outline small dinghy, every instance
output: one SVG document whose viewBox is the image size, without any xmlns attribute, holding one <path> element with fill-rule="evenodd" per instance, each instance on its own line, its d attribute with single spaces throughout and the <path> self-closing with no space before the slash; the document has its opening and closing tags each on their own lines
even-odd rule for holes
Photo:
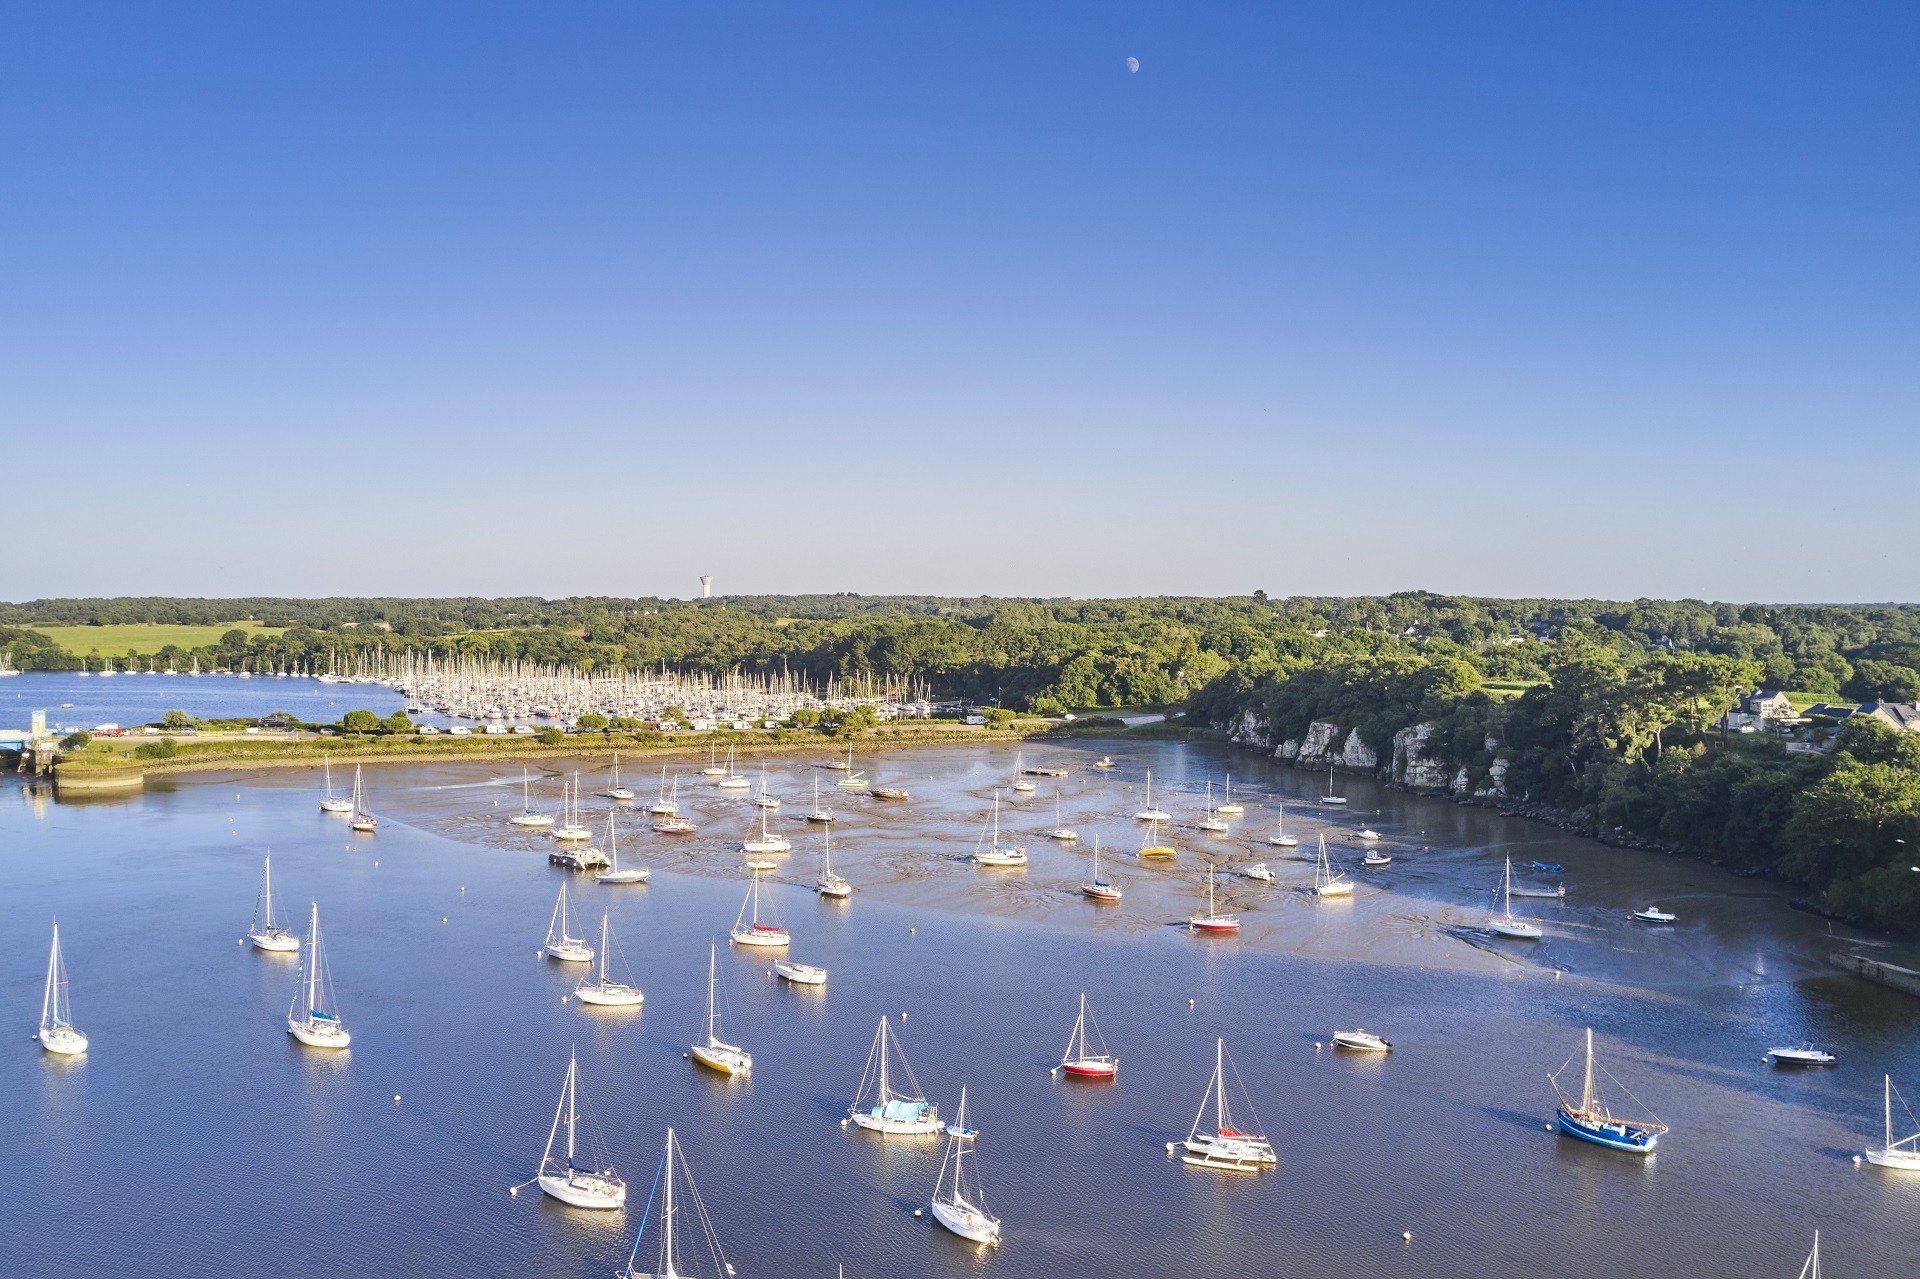
<svg viewBox="0 0 1920 1279">
<path fill-rule="evenodd" d="M 1369 828 L 1363 827 L 1357 834 L 1357 838 L 1363 841 L 1375 841 L 1381 838 L 1380 833 Z"/>
<path fill-rule="evenodd" d="M 1645 909 L 1633 912 L 1632 918 L 1641 922 L 1656 923 L 1671 923 L 1677 921 L 1677 914 L 1660 910 L 1657 906 L 1651 905 Z"/>
<path fill-rule="evenodd" d="M 1803 1040 L 1798 1046 L 1776 1047 L 1768 1052 L 1767 1057 L 1775 1066 L 1829 1066 L 1837 1063 L 1837 1056 L 1816 1046 L 1811 1040 Z"/>
<path fill-rule="evenodd" d="M 1377 1034 L 1356 1028 L 1352 1030 L 1334 1032 L 1332 1040 L 1336 1047 L 1359 1051 L 1384 1053 L 1392 1050 L 1392 1043 Z"/>
<path fill-rule="evenodd" d="M 1381 867 L 1391 864 L 1394 858 L 1390 855 L 1384 854 L 1374 849 L 1369 849 L 1360 861 L 1362 865 L 1368 867 Z"/>
<path fill-rule="evenodd" d="M 1547 863 L 1536 860 L 1531 863 L 1533 869 L 1544 872 L 1552 872 L 1557 873 L 1563 871 L 1563 866 L 1559 864 Z"/>
</svg>

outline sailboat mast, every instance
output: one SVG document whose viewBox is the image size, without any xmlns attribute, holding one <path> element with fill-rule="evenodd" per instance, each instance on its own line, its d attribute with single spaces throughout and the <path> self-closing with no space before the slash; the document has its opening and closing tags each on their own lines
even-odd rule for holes
<svg viewBox="0 0 1920 1279">
<path fill-rule="evenodd" d="M 707 1034 L 710 1046 L 716 1039 L 716 1000 L 715 996 L 717 980 L 717 943 L 710 942 L 709 988 L 707 1003 Z"/>
<path fill-rule="evenodd" d="M 1593 1065 L 1592 1032 L 1590 1026 L 1586 1031 L 1586 1054 L 1582 1101 L 1582 1110 L 1583 1114 L 1591 1111 L 1593 1099 Z"/>
<path fill-rule="evenodd" d="M 1891 1134 L 1891 1078 L 1889 1073 L 1884 1080 L 1885 1134 L 1883 1144 L 1883 1149 L 1890 1149 L 1892 1145 Z"/>
<path fill-rule="evenodd" d="M 262 926 L 264 931 L 271 933 L 273 928 L 273 919 L 270 877 L 270 853 L 263 861 L 262 910 Z"/>
<path fill-rule="evenodd" d="M 662 1225 L 663 1235 L 663 1254 L 662 1275 L 667 1277 L 676 1276 L 673 1255 L 673 1218 L 675 1210 L 673 1200 L 673 1152 L 675 1141 L 673 1129 L 668 1128 L 665 1160 L 666 1168 Z"/>
<path fill-rule="evenodd" d="M 572 1169 L 574 1165 L 575 1147 L 575 1133 L 577 1114 L 576 1087 L 577 1069 L 577 1058 L 570 1054 L 570 1061 L 565 1090 L 568 1169 Z"/>
<path fill-rule="evenodd" d="M 1215 1130 L 1217 1135 L 1225 1126 L 1224 1053 L 1224 1041 L 1223 1037 L 1216 1040 L 1216 1064 L 1215 1077 L 1216 1099 L 1216 1121 Z"/>
<path fill-rule="evenodd" d="M 303 1014 L 303 1020 L 310 1020 L 317 1003 L 319 980 L 319 949 L 320 945 L 317 921 L 317 903 L 312 903 L 310 909 L 309 954 L 307 986 L 307 1007 Z"/>
<path fill-rule="evenodd" d="M 57 974 L 59 962 L 59 950 L 58 927 L 56 919 L 53 926 L 52 942 L 43 1005 L 42 1028 L 48 1027 L 51 1016 L 57 1013 Z"/>
</svg>

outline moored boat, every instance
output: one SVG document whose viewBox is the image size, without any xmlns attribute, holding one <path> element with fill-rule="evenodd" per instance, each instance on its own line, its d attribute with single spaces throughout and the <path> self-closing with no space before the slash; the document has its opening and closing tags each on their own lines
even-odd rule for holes
<svg viewBox="0 0 1920 1279">
<path fill-rule="evenodd" d="M 1569 1136 L 1625 1152 L 1644 1155 L 1653 1153 L 1661 1135 L 1670 1130 L 1656 1120 L 1628 1120 L 1613 1115 L 1599 1095 L 1596 1087 L 1592 1032 L 1588 1027 L 1586 1034 L 1582 1093 L 1577 1104 L 1560 1091 L 1558 1079 L 1572 1062 L 1573 1058 L 1548 1077 L 1560 1100 L 1556 1113 L 1559 1131 Z M 1599 1071 L 1611 1080 L 1612 1076 L 1601 1067 Z"/>
<path fill-rule="evenodd" d="M 856 1127 L 884 1135 L 936 1135 L 944 1128 L 936 1105 L 927 1101 L 890 1027 L 890 1019 L 881 1017 L 855 1097 L 848 1109 L 848 1122 Z M 903 1089 L 897 1083 L 903 1074 L 907 1086 Z"/>
<path fill-rule="evenodd" d="M 1079 1013 L 1056 1071 L 1069 1077 L 1086 1080 L 1109 1081 L 1117 1078 L 1118 1058 L 1108 1050 L 1088 1007 L 1086 996 L 1083 991 L 1080 996 Z"/>
</svg>

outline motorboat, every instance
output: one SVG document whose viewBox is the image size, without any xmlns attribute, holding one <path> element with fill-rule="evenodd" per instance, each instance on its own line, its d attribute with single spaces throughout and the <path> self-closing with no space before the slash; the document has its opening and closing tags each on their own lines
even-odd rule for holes
<svg viewBox="0 0 1920 1279">
<path fill-rule="evenodd" d="M 792 983 L 806 985 L 822 985 L 826 983 L 829 972 L 826 968 L 785 959 L 780 959 L 775 962 L 774 969 L 777 975 L 782 979 Z"/>
<path fill-rule="evenodd" d="M 1390 855 L 1384 854 L 1375 849 L 1368 849 L 1361 859 L 1361 866 L 1376 868 L 1391 864 L 1394 858 Z"/>
<path fill-rule="evenodd" d="M 1336 1047 L 1357 1051 L 1383 1053 L 1391 1050 L 1392 1044 L 1383 1037 L 1363 1029 L 1357 1029 L 1334 1032 L 1331 1038 Z"/>
<path fill-rule="evenodd" d="M 1641 922 L 1665 924 L 1677 921 L 1677 914 L 1661 910 L 1656 906 L 1651 905 L 1646 908 L 1632 913 L 1632 918 Z"/>
<path fill-rule="evenodd" d="M 1766 1055 L 1775 1066 L 1829 1066 L 1837 1063 L 1837 1056 L 1816 1046 L 1811 1040 L 1803 1040 L 1799 1045 L 1773 1048 Z"/>
<path fill-rule="evenodd" d="M 1241 874 L 1248 878 L 1267 883 L 1275 882 L 1275 875 L 1264 861 L 1249 864 L 1241 870 Z"/>
</svg>

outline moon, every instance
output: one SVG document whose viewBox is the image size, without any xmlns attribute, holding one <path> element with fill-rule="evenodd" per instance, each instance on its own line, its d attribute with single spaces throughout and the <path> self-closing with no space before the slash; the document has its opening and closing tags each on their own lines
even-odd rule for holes
<svg viewBox="0 0 1920 1279">
<path fill-rule="evenodd" d="M 1129 56 L 1126 60 L 1126 64 L 1130 73 L 1137 73 L 1140 69 L 1141 64 L 1137 57 Z"/>
</svg>

